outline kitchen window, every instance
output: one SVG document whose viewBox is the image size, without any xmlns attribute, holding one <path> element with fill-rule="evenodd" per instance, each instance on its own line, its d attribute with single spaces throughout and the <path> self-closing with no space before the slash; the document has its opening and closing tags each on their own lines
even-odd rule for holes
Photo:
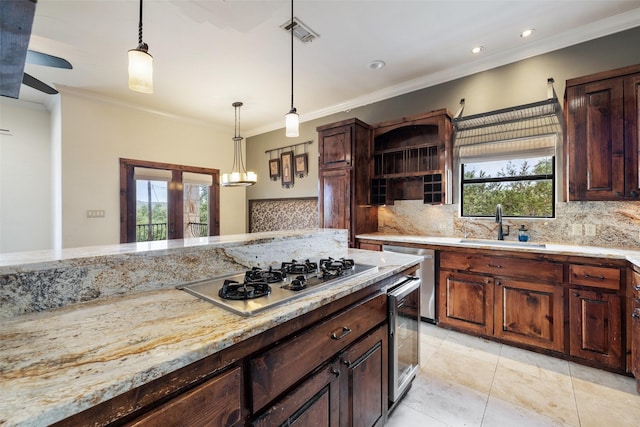
<svg viewBox="0 0 640 427">
<path fill-rule="evenodd" d="M 213 169 L 126 159 L 120 159 L 121 193 L 121 243 L 214 236 L 219 234 L 219 170 Z"/>
<path fill-rule="evenodd" d="M 556 177 L 562 177 L 557 165 L 562 163 L 561 139 L 562 135 L 562 113 L 553 85 L 553 78 L 548 78 L 547 83 L 548 99 L 541 101 L 469 116 L 463 118 L 464 98 L 461 102 L 461 107 L 453 120 L 454 128 L 454 154 L 460 173 L 460 216 L 465 217 L 493 217 L 496 213 L 496 204 L 502 204 L 503 217 L 554 218 L 557 186 Z"/>
<path fill-rule="evenodd" d="M 548 135 L 540 137 L 480 144 L 473 146 L 459 147 L 460 178 L 461 188 L 460 195 L 461 217 L 495 217 L 496 204 L 502 204 L 504 217 L 547 218 L 554 217 L 556 178 L 555 151 L 557 135 Z"/>
</svg>

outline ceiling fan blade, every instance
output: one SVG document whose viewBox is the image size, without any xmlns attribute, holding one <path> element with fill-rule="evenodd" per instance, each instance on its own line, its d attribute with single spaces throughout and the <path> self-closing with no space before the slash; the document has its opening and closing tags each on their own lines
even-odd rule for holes
<svg viewBox="0 0 640 427">
<path fill-rule="evenodd" d="M 19 95 L 25 62 L 26 53 L 30 37 L 35 11 L 35 0 L 8 1 L 0 0 L 0 95 L 18 99 Z"/>
<path fill-rule="evenodd" d="M 71 69 L 73 68 L 71 64 L 66 60 L 62 58 L 55 56 L 31 50 L 28 50 L 26 56 L 26 62 L 32 64 L 58 68 Z"/>
<path fill-rule="evenodd" d="M 44 93 L 52 95 L 60 93 L 58 91 L 50 86 L 39 80 L 24 72 L 23 76 L 22 83 Z"/>
</svg>

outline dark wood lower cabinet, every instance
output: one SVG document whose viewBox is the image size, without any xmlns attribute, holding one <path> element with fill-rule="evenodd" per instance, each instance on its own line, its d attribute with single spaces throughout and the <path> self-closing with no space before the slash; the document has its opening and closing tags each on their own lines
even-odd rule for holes
<svg viewBox="0 0 640 427">
<path fill-rule="evenodd" d="M 563 286 L 497 278 L 493 281 L 495 285 L 494 322 L 494 337 L 547 349 L 562 351 L 564 346 L 563 321 Z"/>
<path fill-rule="evenodd" d="M 340 402 L 339 397 L 340 389 L 339 385 L 340 373 L 336 362 L 327 365 L 317 373 L 313 375 L 280 401 L 273 405 L 259 418 L 252 422 L 252 426 L 260 427 L 281 426 L 279 425 L 302 426 L 335 427 L 339 426 L 339 408 Z"/>
<path fill-rule="evenodd" d="M 368 427 L 383 426 L 386 420 L 388 391 L 387 368 L 387 326 L 381 326 L 373 332 L 350 346 L 336 358 L 308 378 L 281 399 L 269 406 L 267 410 L 252 422 L 252 426 L 263 427 L 283 425 L 298 426 L 319 426 Z"/>
<path fill-rule="evenodd" d="M 240 367 L 236 367 L 217 376 L 135 420 L 127 425 L 137 427 L 154 427 L 158 426 L 171 427 L 192 426 L 196 427 L 215 426 L 241 426 L 242 391 L 242 371 Z"/>
<path fill-rule="evenodd" d="M 570 337 L 570 355 L 597 362 L 613 368 L 622 369 L 623 361 L 623 354 L 621 306 L 621 297 L 616 294 L 590 290 L 570 289 L 570 301 L 569 305 L 571 330 Z"/>
<path fill-rule="evenodd" d="M 498 339 L 506 343 L 524 346 L 546 352 L 550 351 L 577 362 L 625 373 L 628 345 L 625 341 L 623 311 L 626 306 L 624 264 L 607 260 L 599 263 L 593 260 L 575 257 L 569 261 L 533 255 L 517 255 L 482 252 L 475 250 L 454 250 L 439 252 L 438 317 L 439 325 L 474 334 Z M 632 349 L 631 360 L 635 357 Z M 640 342 L 636 347 L 640 350 Z"/>
<path fill-rule="evenodd" d="M 339 358 L 342 369 L 341 382 L 341 396 L 345 396 L 340 403 L 340 425 L 345 426 L 362 427 L 383 426 L 386 421 L 386 417 L 388 406 L 388 387 L 387 326 L 384 325 L 345 351 Z"/>
<path fill-rule="evenodd" d="M 479 275 L 447 271 L 440 272 L 438 308 L 440 324 L 454 327 L 471 332 L 486 335 L 493 335 L 493 317 L 494 291 L 493 278 Z"/>
</svg>

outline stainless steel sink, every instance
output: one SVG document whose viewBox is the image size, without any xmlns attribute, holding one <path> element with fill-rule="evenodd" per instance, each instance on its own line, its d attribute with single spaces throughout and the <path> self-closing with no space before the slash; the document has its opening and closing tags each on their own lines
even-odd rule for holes
<svg viewBox="0 0 640 427">
<path fill-rule="evenodd" d="M 500 246 L 513 247 L 536 248 L 545 248 L 547 244 L 541 243 L 528 242 L 512 241 L 496 240 L 474 239 L 460 239 L 460 243 L 464 243 L 481 245 Z"/>
</svg>

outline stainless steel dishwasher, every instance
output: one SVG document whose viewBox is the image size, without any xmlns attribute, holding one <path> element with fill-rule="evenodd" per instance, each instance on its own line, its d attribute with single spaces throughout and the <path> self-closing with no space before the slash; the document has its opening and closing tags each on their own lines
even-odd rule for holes
<svg viewBox="0 0 640 427">
<path fill-rule="evenodd" d="M 435 259 L 433 250 L 395 245 L 382 245 L 382 252 L 392 252 L 422 256 L 423 260 L 416 274 L 421 280 L 422 285 L 421 294 L 421 313 L 420 313 L 422 320 L 435 324 L 436 315 L 435 310 Z"/>
</svg>

